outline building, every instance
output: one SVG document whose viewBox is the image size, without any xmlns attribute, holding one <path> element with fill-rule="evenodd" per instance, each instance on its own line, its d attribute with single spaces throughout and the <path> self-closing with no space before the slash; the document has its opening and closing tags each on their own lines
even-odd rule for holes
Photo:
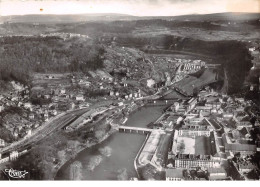
<svg viewBox="0 0 260 187">
<path fill-rule="evenodd" d="M 71 102 L 70 104 L 70 108 L 72 111 L 75 107 L 75 103 Z"/>
<path fill-rule="evenodd" d="M 247 161 L 243 161 L 245 162 L 240 162 L 238 163 L 238 167 L 239 171 L 244 172 L 249 172 L 255 169 L 257 169 L 257 165 L 253 164 L 254 163 Z"/>
<path fill-rule="evenodd" d="M 16 160 L 18 157 L 19 156 L 18 151 L 14 151 L 10 153 L 10 157 L 9 155 L 11 161 Z"/>
<path fill-rule="evenodd" d="M 33 113 L 31 113 L 28 115 L 29 119 L 34 119 L 34 117 L 35 117 Z"/>
<path fill-rule="evenodd" d="M 29 128 L 27 131 L 27 136 L 31 136 L 32 132 L 31 128 L 30 130 Z"/>
<path fill-rule="evenodd" d="M 183 170 L 182 168 L 168 169 L 168 168 L 165 170 L 166 174 L 166 181 L 179 181 L 184 180 L 183 177 Z"/>
<path fill-rule="evenodd" d="M 207 169 L 209 174 L 209 180 L 223 180 L 227 179 L 227 175 L 225 171 L 222 167 L 216 168 L 212 167 Z"/>
<path fill-rule="evenodd" d="M 173 112 L 177 112 L 178 111 L 180 107 L 180 103 L 178 102 L 174 102 L 174 103 L 171 107 L 171 108 Z"/>
<path fill-rule="evenodd" d="M 32 104 L 30 103 L 24 103 L 24 108 L 29 109 L 33 108 L 32 107 Z"/>
<path fill-rule="evenodd" d="M 110 91 L 110 96 L 114 96 L 115 92 L 114 94 L 114 91 Z"/>
<path fill-rule="evenodd" d="M 0 111 L 1 113 L 4 109 L 4 106 L 2 105 L 0 105 Z"/>
<path fill-rule="evenodd" d="M 148 79 L 147 82 L 147 87 L 152 88 L 154 86 L 155 82 L 153 79 Z"/>
<path fill-rule="evenodd" d="M 213 167 L 221 167 L 221 162 L 219 161 L 215 161 L 208 159 L 197 159 L 197 160 L 193 158 L 189 159 L 175 159 L 175 163 L 174 163 L 176 168 L 183 168 L 200 167 L 208 167 L 206 168 Z"/>
<path fill-rule="evenodd" d="M 231 152 L 235 155 L 236 153 L 240 153 L 243 157 L 244 156 L 250 155 L 255 153 L 257 149 L 256 150 L 256 145 L 250 144 L 249 144 L 247 140 L 248 135 L 248 130 L 245 128 L 239 128 L 237 129 L 231 130 L 227 130 L 225 129 L 224 133 L 222 135 L 222 139 L 225 150 L 225 152 Z"/>
<path fill-rule="evenodd" d="M 57 110 L 53 110 L 52 113 L 54 116 L 57 115 Z"/>
<path fill-rule="evenodd" d="M 180 136 L 205 136 L 209 137 L 210 135 L 210 131 L 206 130 L 179 130 L 178 132 Z"/>
<path fill-rule="evenodd" d="M 61 88 L 63 89 L 60 89 L 60 94 L 65 94 L 66 92 L 65 88 Z"/>
<path fill-rule="evenodd" d="M 0 139 L 0 148 L 3 147 L 5 147 L 5 141 L 2 139 Z"/>
<path fill-rule="evenodd" d="M 195 98 L 193 98 L 189 100 L 188 103 L 188 110 L 190 110 L 194 109 L 197 103 L 197 99 Z"/>
<path fill-rule="evenodd" d="M 85 101 L 84 96 L 82 95 L 78 95 L 74 98 L 78 101 Z"/>
<path fill-rule="evenodd" d="M 254 154 L 256 151 L 256 145 L 246 144 L 233 143 L 229 144 L 230 143 L 224 143 L 225 151 L 226 152 L 233 152 L 233 154 L 239 153 L 243 156 L 250 155 Z"/>
</svg>

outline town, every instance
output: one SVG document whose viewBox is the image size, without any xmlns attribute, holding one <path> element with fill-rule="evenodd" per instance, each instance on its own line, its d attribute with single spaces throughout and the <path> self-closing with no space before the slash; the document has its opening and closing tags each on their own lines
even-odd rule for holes
<svg viewBox="0 0 260 187">
<path fill-rule="evenodd" d="M 164 173 L 166 180 L 259 180 L 258 156 L 260 149 L 260 141 L 258 133 L 260 127 L 259 110 L 252 110 L 252 101 L 239 97 L 233 97 L 219 93 L 209 86 L 204 86 L 219 80 L 212 72 L 213 77 L 203 82 L 197 80 L 193 80 L 193 87 L 178 83 L 188 78 L 190 74 L 202 71 L 200 78 L 207 71 L 211 72 L 213 68 L 198 60 L 197 61 L 173 59 L 174 63 L 178 62 L 176 72 L 172 77 L 166 73 L 164 84 L 156 85 L 153 79 L 147 79 L 146 88 L 141 86 L 126 78 L 118 79 L 103 71 L 90 72 L 90 76 L 79 74 L 36 74 L 34 80 L 32 89 L 15 81 L 11 82 L 14 92 L 1 94 L 1 114 L 8 130 L 12 133 L 13 142 L 29 139 L 32 134 L 51 119 L 68 111 L 87 109 L 80 117 L 67 123 L 63 128 L 67 132 L 75 131 L 83 126 L 96 120 L 102 115 L 107 116 L 106 120 L 116 131 L 146 134 L 147 137 L 135 160 L 135 167 L 140 179 L 153 179 L 155 174 Z M 155 105 L 159 102 L 163 102 L 167 108 L 161 117 L 145 128 L 132 128 L 124 125 L 128 119 L 129 115 L 138 108 L 148 104 Z M 185 99 L 173 100 L 158 100 L 164 92 L 175 91 L 183 95 Z M 1 158 L 1 163 L 14 160 L 27 152 L 27 149 L 20 151 L 11 151 L 10 156 Z M 12 142 L 1 139 L 1 148 L 12 146 Z M 91 107 L 98 100 L 101 106 L 91 109 Z M 144 174 L 143 169 L 150 171 L 149 174 Z M 146 93 L 149 88 L 152 95 Z M 195 92 L 196 87 L 201 89 Z M 212 76 L 208 72 L 207 77 Z M 97 93 L 100 94 L 97 100 Z"/>
<path fill-rule="evenodd" d="M 227 20 L 218 15 L 214 15 L 211 22 L 206 15 L 203 21 L 197 21 L 193 15 L 186 19 L 172 18 L 155 19 L 145 18 L 114 18 L 110 15 L 106 17 L 109 21 L 74 22 L 67 24 L 43 24 L 34 20 L 30 23 L 13 22 L 6 18 L 0 26 L 0 147 L 0 180 L 10 180 L 5 170 L 24 171 L 24 180 L 151 180 L 174 181 L 203 181 L 260 180 L 260 87 L 259 60 L 260 42 L 257 36 L 259 29 L 259 18 L 236 20 L 229 14 L 223 14 L 232 20 Z"/>
</svg>

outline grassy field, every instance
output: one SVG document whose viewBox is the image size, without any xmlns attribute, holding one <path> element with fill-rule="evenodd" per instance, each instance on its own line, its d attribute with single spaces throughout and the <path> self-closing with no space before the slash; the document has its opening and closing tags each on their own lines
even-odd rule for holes
<svg viewBox="0 0 260 187">
<path fill-rule="evenodd" d="M 210 141 L 208 137 L 204 136 L 196 136 L 195 138 L 191 137 L 178 137 L 177 144 L 177 152 L 179 152 L 181 154 L 185 154 L 206 155 L 210 155 L 211 151 L 210 145 Z"/>
<path fill-rule="evenodd" d="M 179 137 L 177 141 L 177 152 L 179 152 L 181 154 L 195 154 L 195 139 L 190 137 Z"/>
<path fill-rule="evenodd" d="M 204 136 L 197 136 L 195 139 L 195 154 L 198 155 L 198 154 L 203 155 L 210 155 L 211 151 L 210 145 L 210 141 L 208 137 Z"/>
</svg>

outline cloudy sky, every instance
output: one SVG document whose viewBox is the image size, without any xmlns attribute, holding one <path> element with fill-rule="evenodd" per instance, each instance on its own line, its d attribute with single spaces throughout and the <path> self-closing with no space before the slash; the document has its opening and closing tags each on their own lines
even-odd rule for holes
<svg viewBox="0 0 260 187">
<path fill-rule="evenodd" d="M 0 0 L 0 15 L 4 16 L 7 15 L 14 15 L 37 14 L 70 14 L 93 13 L 118 13 L 134 15 L 139 16 L 169 16 L 189 14 L 203 14 L 225 12 L 260 12 L 260 0 Z"/>
</svg>

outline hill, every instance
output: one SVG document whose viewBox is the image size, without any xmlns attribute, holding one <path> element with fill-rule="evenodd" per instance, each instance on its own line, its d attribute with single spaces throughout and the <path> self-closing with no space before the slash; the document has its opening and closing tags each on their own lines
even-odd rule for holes
<svg viewBox="0 0 260 187">
<path fill-rule="evenodd" d="M 48 14 L 38 15 L 34 14 L 30 15 L 22 15 L 4 16 L 0 17 L 0 22 L 21 23 L 72 23 L 90 21 L 105 21 L 126 20 L 131 20 L 137 18 L 134 16 L 123 14 L 116 14 L 110 13 L 104 14 L 106 13 L 102 14 L 74 14 L 60 15 Z"/>
</svg>

